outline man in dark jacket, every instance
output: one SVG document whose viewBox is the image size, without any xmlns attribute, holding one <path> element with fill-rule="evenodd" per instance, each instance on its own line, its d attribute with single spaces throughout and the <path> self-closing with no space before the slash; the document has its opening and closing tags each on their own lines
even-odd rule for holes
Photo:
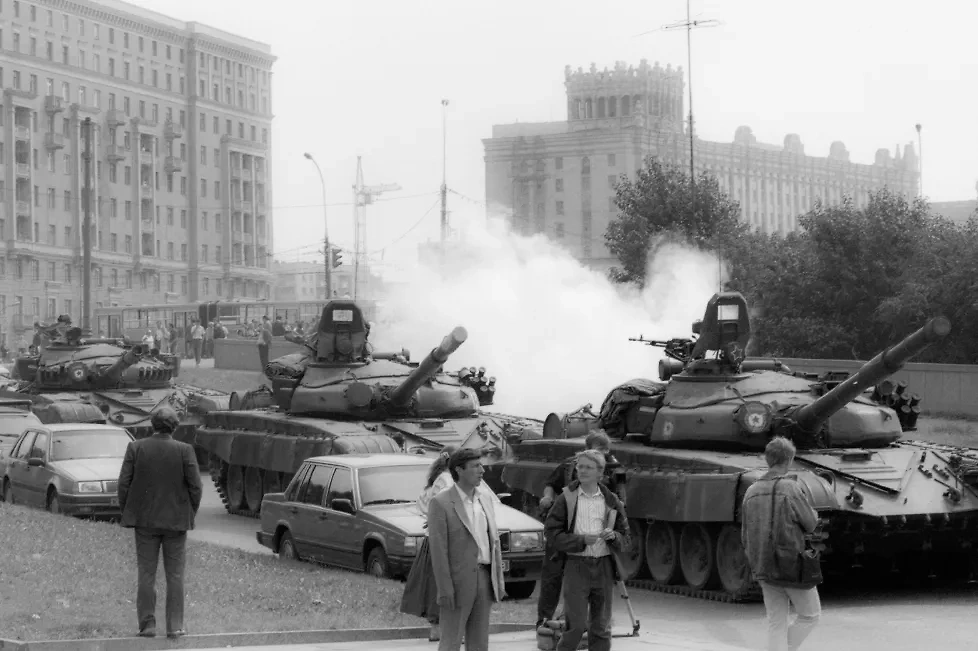
<svg viewBox="0 0 978 651">
<path fill-rule="evenodd" d="M 589 651 L 608 651 L 611 646 L 611 621 L 614 585 L 621 575 L 614 552 L 623 552 L 630 544 L 627 517 L 621 500 L 600 482 L 606 464 L 604 455 L 594 450 L 585 450 L 577 454 L 578 480 L 565 487 L 548 514 L 545 526 L 546 535 L 564 562 L 563 591 L 567 629 L 560 639 L 557 651 L 575 651 L 586 631 Z"/>
<path fill-rule="evenodd" d="M 155 581 L 161 547 L 167 586 L 166 603 L 167 637 L 174 638 L 184 635 L 184 577 L 186 532 L 194 527 L 194 519 L 200 504 L 202 488 L 195 452 L 190 445 L 173 440 L 172 433 L 179 425 L 179 418 L 173 408 L 163 407 L 153 414 L 151 422 L 154 429 L 152 436 L 129 443 L 119 477 L 118 494 L 123 526 L 135 529 L 135 536 L 138 572 L 136 607 L 140 637 L 154 637 L 156 633 L 155 607 L 156 603 Z"/>
<path fill-rule="evenodd" d="M 782 437 L 775 437 L 766 445 L 765 458 L 769 468 L 767 473 L 747 489 L 742 505 L 742 539 L 747 560 L 754 576 L 761 586 L 768 619 L 768 651 L 796 650 L 813 630 L 820 618 L 820 602 L 817 587 L 796 585 L 784 580 L 776 560 L 776 549 L 786 550 L 795 555 L 805 551 L 805 535 L 814 533 L 818 525 L 818 515 L 812 505 L 812 497 L 806 486 L 792 475 L 787 474 L 795 455 L 795 448 L 792 442 Z M 793 604 L 798 615 L 789 626 L 789 612 Z"/>
</svg>

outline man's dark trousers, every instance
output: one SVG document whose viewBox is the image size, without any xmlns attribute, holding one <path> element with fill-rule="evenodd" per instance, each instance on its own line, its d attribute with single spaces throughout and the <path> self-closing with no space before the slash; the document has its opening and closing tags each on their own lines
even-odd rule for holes
<svg viewBox="0 0 978 651">
<path fill-rule="evenodd" d="M 563 556 L 557 554 L 549 541 L 546 546 L 540 581 L 537 615 L 538 622 L 552 619 L 560 599 L 564 568 Z"/>
<path fill-rule="evenodd" d="M 588 651 L 609 651 L 611 647 L 611 632 L 610 625 L 612 613 L 614 574 L 611 555 L 597 558 L 569 555 L 564 567 L 563 590 L 567 629 L 561 637 L 556 651 L 576 651 L 585 631 L 588 636 Z"/>
<path fill-rule="evenodd" d="M 265 345 L 257 345 L 260 361 L 261 369 L 263 372 L 269 361 L 269 347 Z"/>
<path fill-rule="evenodd" d="M 135 534 L 138 574 L 136 608 L 140 631 L 152 630 L 156 628 L 155 614 L 156 606 L 155 582 L 161 548 L 163 553 L 163 564 L 167 587 L 165 612 L 167 632 L 183 630 L 184 596 L 184 581 L 186 532 L 152 528 L 136 527 Z"/>
</svg>

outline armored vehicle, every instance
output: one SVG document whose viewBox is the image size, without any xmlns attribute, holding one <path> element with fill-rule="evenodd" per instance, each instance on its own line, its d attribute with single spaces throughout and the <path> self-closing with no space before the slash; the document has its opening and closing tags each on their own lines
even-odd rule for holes
<svg viewBox="0 0 978 651">
<path fill-rule="evenodd" d="M 107 422 L 126 428 L 136 439 L 152 434 L 150 419 L 153 412 L 164 405 L 174 408 L 181 417 L 181 426 L 174 434 L 175 438 L 193 444 L 202 413 L 228 408 L 230 396 L 221 392 L 173 383 L 173 375 L 177 368 L 177 359 L 139 345 L 126 345 L 122 340 L 82 338 L 81 329 L 58 327 L 51 332 L 51 343 L 37 355 L 21 357 L 15 360 L 14 377 L 0 392 L 5 397 L 28 397 L 32 402 L 32 409 L 42 422 Z"/>
<path fill-rule="evenodd" d="M 369 327 L 357 303 L 347 300 L 333 300 L 325 306 L 316 332 L 305 338 L 303 351 L 270 362 L 264 371 L 272 384 L 233 398 L 231 411 L 207 414 L 197 436 L 197 443 L 209 452 L 212 477 L 229 513 L 258 516 L 264 493 L 282 492 L 305 459 L 316 456 L 351 453 L 433 453 L 448 445 L 482 448 L 490 461 L 485 480 L 495 488 L 500 487 L 501 460 L 507 456 L 510 441 L 542 436 L 542 423 L 479 411 L 494 400 L 495 379 L 485 375 L 484 369 L 464 369 L 456 373 L 444 373 L 443 366 L 468 337 L 465 328 L 457 327 L 419 363 L 411 364 L 409 351 L 390 353 L 374 352 L 368 340 Z"/>
<path fill-rule="evenodd" d="M 602 427 L 612 438 L 612 452 L 624 472 L 626 504 L 635 541 L 627 562 L 629 575 L 647 587 L 714 599 L 741 600 L 758 595 L 741 547 L 740 512 L 744 491 L 767 471 L 762 451 L 771 436 L 790 437 L 799 449 L 792 470 L 808 488 L 822 520 L 822 534 L 818 536 L 827 573 L 859 566 L 915 573 L 967 574 L 978 529 L 978 492 L 964 480 L 969 460 L 951 456 L 950 452 L 901 440 L 903 431 L 913 429 L 919 410 L 919 397 L 887 379 L 911 357 L 948 334 L 951 324 L 939 316 L 897 344 L 879 354 L 851 376 L 832 374 L 819 377 L 793 372 L 777 360 L 744 357 L 750 334 L 747 304 L 739 293 L 719 293 L 709 301 L 704 319 L 694 323 L 694 338 L 646 342 L 664 347 L 666 356 L 659 364 L 661 382 L 634 380 L 611 390 L 597 415 L 582 411 L 566 416 L 552 414 L 546 421 L 543 440 L 521 442 L 513 448 L 514 459 L 505 465 L 503 480 L 531 510 L 556 464 L 583 448 L 582 434 L 590 427 Z"/>
</svg>

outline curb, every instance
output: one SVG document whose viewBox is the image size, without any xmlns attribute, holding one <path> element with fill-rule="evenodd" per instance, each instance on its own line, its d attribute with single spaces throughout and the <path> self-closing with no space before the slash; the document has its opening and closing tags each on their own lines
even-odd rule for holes
<svg viewBox="0 0 978 651">
<path fill-rule="evenodd" d="M 188 635 L 173 641 L 160 634 L 155 638 L 126 637 L 33 641 L 20 641 L 0 638 L 0 651 L 153 651 L 165 649 L 206 649 L 226 647 L 337 643 L 356 641 L 374 641 L 427 638 L 429 627 L 327 630 Z M 536 630 L 535 624 L 509 623 L 490 624 L 490 634 L 530 631 Z"/>
</svg>

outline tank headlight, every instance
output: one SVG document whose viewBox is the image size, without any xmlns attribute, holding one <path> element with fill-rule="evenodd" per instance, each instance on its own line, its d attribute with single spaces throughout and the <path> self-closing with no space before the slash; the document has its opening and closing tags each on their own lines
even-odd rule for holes
<svg viewBox="0 0 978 651">
<path fill-rule="evenodd" d="M 736 415 L 736 419 L 745 432 L 752 434 L 758 434 L 767 430 L 770 426 L 772 419 L 772 414 L 768 405 L 760 402 L 747 402 L 739 408 Z"/>
</svg>

